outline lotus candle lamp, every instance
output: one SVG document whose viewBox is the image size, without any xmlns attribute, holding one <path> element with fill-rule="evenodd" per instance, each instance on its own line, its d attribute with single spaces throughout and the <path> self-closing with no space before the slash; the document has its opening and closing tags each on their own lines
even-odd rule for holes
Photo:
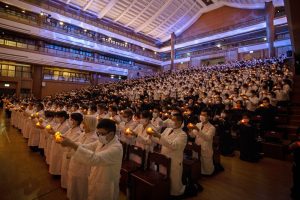
<svg viewBox="0 0 300 200">
<path fill-rule="evenodd" d="M 62 136 L 61 132 L 57 131 L 54 136 L 55 138 L 56 143 L 57 142 L 61 142 L 62 140 Z"/>
<path fill-rule="evenodd" d="M 154 131 L 151 127 L 150 127 L 146 129 L 146 133 L 149 135 L 153 135 Z"/>
</svg>

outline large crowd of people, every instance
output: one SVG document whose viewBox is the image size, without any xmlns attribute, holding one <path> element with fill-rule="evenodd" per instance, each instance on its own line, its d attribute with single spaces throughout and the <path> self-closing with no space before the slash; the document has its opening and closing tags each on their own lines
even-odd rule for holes
<svg viewBox="0 0 300 200">
<path fill-rule="evenodd" d="M 258 138 L 263 138 L 266 132 L 276 130 L 275 120 L 278 112 L 278 107 L 288 107 L 293 81 L 293 74 L 290 68 L 284 61 L 283 57 L 267 59 L 256 59 L 245 61 L 237 61 L 213 66 L 199 67 L 154 74 L 141 78 L 91 86 L 87 88 L 63 92 L 41 99 L 29 98 L 19 99 L 15 97 L 1 97 L 8 114 L 11 114 L 11 124 L 20 130 L 24 138 L 28 138 L 28 146 L 34 150 L 38 148 L 43 150 L 49 169 L 49 174 L 61 176 L 61 186 L 67 189 L 68 199 L 117 199 L 119 190 L 118 184 L 122 159 L 122 147 L 119 142 L 140 147 L 148 152 L 157 151 L 171 158 L 170 181 L 171 179 L 170 196 L 184 196 L 186 186 L 182 182 L 184 150 L 187 143 L 194 143 L 201 146 L 201 175 L 210 176 L 222 169 L 220 160 L 216 159 L 218 153 L 227 156 L 233 156 L 237 147 L 240 151 L 240 159 L 251 162 L 257 162 L 260 157 L 257 144 Z"/>
</svg>

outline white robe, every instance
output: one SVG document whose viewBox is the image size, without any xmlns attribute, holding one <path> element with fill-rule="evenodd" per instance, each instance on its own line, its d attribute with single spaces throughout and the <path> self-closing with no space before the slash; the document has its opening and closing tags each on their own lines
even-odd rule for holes
<svg viewBox="0 0 300 200">
<path fill-rule="evenodd" d="M 53 175 L 61 175 L 61 168 L 63 152 L 63 147 L 58 143 L 53 140 L 51 144 L 51 148 L 49 164 L 49 173 Z M 70 127 L 69 126 L 68 120 L 65 120 L 57 129 L 56 131 L 58 131 L 63 135 L 68 131 Z"/>
<path fill-rule="evenodd" d="M 201 173 L 205 175 L 210 175 L 214 172 L 213 155 L 213 138 L 215 134 L 215 130 L 216 130 L 214 126 L 208 122 L 204 127 L 202 123 L 197 123 L 196 126 L 198 127 L 199 131 L 198 131 L 194 129 L 193 130 L 191 134 L 196 137 L 195 142 L 197 145 L 201 145 Z M 204 128 L 201 132 L 201 130 L 202 126 Z"/>
<path fill-rule="evenodd" d="M 161 154 L 165 155 L 170 158 L 171 158 L 171 167 L 170 171 L 171 189 L 170 194 L 176 196 L 182 195 L 184 193 L 185 187 L 182 183 L 182 178 L 183 164 L 182 166 L 183 159 L 183 155 L 184 151 L 187 141 L 187 136 L 186 134 L 181 128 L 177 129 L 168 128 L 164 130 L 164 131 L 161 135 L 160 139 L 152 137 L 152 140 L 162 145 Z"/>
<path fill-rule="evenodd" d="M 75 151 L 71 151 L 69 156 L 71 157 L 69 165 L 68 173 L 67 190 L 67 197 L 71 200 L 86 200 L 88 195 L 88 178 L 90 174 L 91 166 L 77 161 L 72 157 L 74 152 Z M 80 137 L 77 142 L 77 143 L 82 144 L 89 144 L 97 141 L 98 137 L 95 132 L 89 132 L 91 133 L 86 133 L 80 136 Z"/>
<path fill-rule="evenodd" d="M 71 149 L 67 148 L 63 148 L 63 152 L 61 170 L 61 187 L 63 188 L 67 188 L 68 173 L 68 169 L 70 160 L 70 153 Z M 64 135 L 64 137 L 68 138 L 73 141 L 77 141 L 80 136 L 81 136 L 82 132 L 79 126 L 72 128 L 67 131 Z"/>
<path fill-rule="evenodd" d="M 117 200 L 119 197 L 119 186 L 120 172 L 122 160 L 123 151 L 122 146 L 116 135 L 114 139 L 105 145 L 100 144 L 98 141 L 88 145 L 80 145 L 77 150 L 72 157 L 80 162 L 88 164 L 92 166 L 91 173 L 89 178 L 88 191 L 88 200 Z"/>
<path fill-rule="evenodd" d="M 38 146 L 39 144 L 40 137 L 40 133 L 41 129 L 37 128 L 36 125 L 36 124 L 39 120 L 40 119 L 36 118 L 32 120 L 32 126 L 31 130 L 29 134 L 28 146 Z M 41 118 L 44 118 L 44 111 L 42 110 L 38 112 L 37 112 Z"/>
</svg>

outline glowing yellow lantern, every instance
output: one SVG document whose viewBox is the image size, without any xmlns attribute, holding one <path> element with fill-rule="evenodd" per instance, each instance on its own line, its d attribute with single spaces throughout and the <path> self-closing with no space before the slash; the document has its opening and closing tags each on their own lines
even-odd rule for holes
<svg viewBox="0 0 300 200">
<path fill-rule="evenodd" d="M 190 123 L 188 123 L 187 127 L 190 129 L 194 128 L 194 124 Z"/>
<path fill-rule="evenodd" d="M 39 113 L 37 111 L 35 114 L 35 117 L 39 117 Z"/>
<path fill-rule="evenodd" d="M 54 136 L 55 138 L 56 143 L 57 142 L 61 142 L 62 140 L 62 134 L 58 131 L 57 131 Z"/>
<path fill-rule="evenodd" d="M 52 128 L 50 124 L 49 124 L 45 127 L 47 130 L 51 130 Z"/>
<path fill-rule="evenodd" d="M 146 129 L 146 133 L 149 135 L 153 135 L 154 131 L 151 127 L 150 127 Z"/>
<path fill-rule="evenodd" d="M 37 122 L 36 125 L 36 127 L 40 127 L 41 126 L 40 122 Z"/>
<path fill-rule="evenodd" d="M 131 133 L 130 127 L 129 129 L 128 127 L 125 131 L 125 135 L 130 135 Z"/>
<path fill-rule="evenodd" d="M 31 114 L 31 118 L 34 118 L 34 114 Z"/>
</svg>

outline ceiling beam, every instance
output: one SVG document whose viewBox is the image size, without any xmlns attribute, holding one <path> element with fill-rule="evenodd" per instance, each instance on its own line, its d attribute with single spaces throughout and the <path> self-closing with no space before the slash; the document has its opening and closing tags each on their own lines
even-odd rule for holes
<svg viewBox="0 0 300 200">
<path fill-rule="evenodd" d="M 83 10 L 86 11 L 88 9 L 93 2 L 95 0 L 90 0 L 84 5 Z"/>
<path fill-rule="evenodd" d="M 106 5 L 102 11 L 101 10 L 98 16 L 99 18 L 103 18 L 111 9 L 117 2 L 117 0 L 110 0 L 108 4 Z"/>
<path fill-rule="evenodd" d="M 145 34 L 150 35 L 159 28 L 166 22 L 175 15 L 176 15 L 177 11 L 184 5 L 185 1 L 182 1 L 178 7 L 177 6 L 176 10 L 173 11 L 171 15 L 170 15 L 165 19 L 164 19 L 162 23 L 161 23 L 156 27 L 150 31 L 151 32 L 149 32 Z"/>
<path fill-rule="evenodd" d="M 122 15 L 120 15 L 115 19 L 112 21 L 116 22 L 120 20 L 127 12 L 131 7 L 132 9 L 133 4 L 134 6 L 137 0 L 135 0 L 128 6 L 127 7 L 121 14 Z"/>
<path fill-rule="evenodd" d="M 186 22 L 184 26 L 183 26 L 178 30 L 175 32 L 176 36 L 178 36 L 188 28 L 199 19 L 199 18 L 202 14 L 221 7 L 224 5 L 223 2 L 218 2 L 214 4 L 212 4 L 204 8 L 199 9 L 199 10 L 190 20 Z M 161 42 L 168 41 L 166 40 L 170 39 L 170 35 L 167 36 L 161 39 Z"/>
<path fill-rule="evenodd" d="M 201 0 L 196 0 L 203 8 L 207 7 L 205 3 Z"/>
<path fill-rule="evenodd" d="M 164 5 L 160 8 L 159 9 L 156 13 L 147 20 L 141 25 L 135 29 L 136 32 L 140 32 L 142 30 L 154 21 L 165 9 L 166 8 L 172 3 L 172 0 L 167 0 Z"/>
<path fill-rule="evenodd" d="M 128 23 L 123 26 L 127 27 L 131 25 L 131 24 L 135 22 L 135 20 L 139 18 L 144 12 L 146 10 L 150 7 L 152 2 L 154 1 L 152 0 L 151 0 L 145 8 L 141 11 L 140 12 L 139 14 L 134 17 L 134 19 L 133 19 Z"/>
<path fill-rule="evenodd" d="M 159 39 L 160 36 L 165 34 L 169 32 L 171 29 L 172 31 L 172 27 L 173 29 L 181 19 L 183 17 L 180 17 L 173 25 L 169 27 L 166 31 L 162 32 L 155 37 L 158 37 Z M 195 1 L 192 6 L 185 12 L 183 16 L 187 15 L 194 7 L 195 6 L 197 5 Z"/>
</svg>

